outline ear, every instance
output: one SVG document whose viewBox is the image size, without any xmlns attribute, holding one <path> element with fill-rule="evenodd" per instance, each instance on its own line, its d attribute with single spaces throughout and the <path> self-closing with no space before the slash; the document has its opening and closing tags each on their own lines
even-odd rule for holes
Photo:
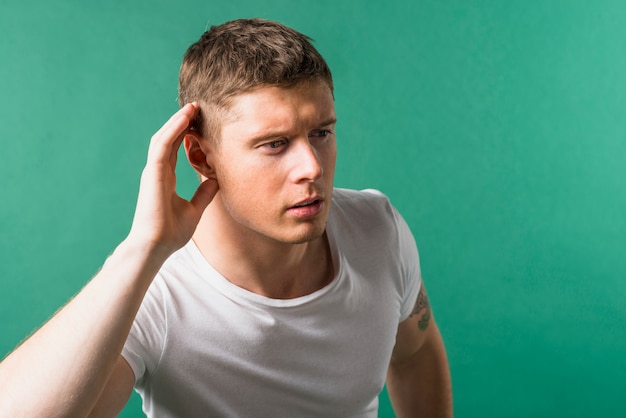
<svg viewBox="0 0 626 418">
<path fill-rule="evenodd" d="M 184 147 L 188 161 L 195 170 L 203 179 L 210 178 L 216 178 L 214 169 L 211 163 L 212 155 L 210 144 L 197 134 L 199 133 L 190 130 L 184 137 Z"/>
</svg>

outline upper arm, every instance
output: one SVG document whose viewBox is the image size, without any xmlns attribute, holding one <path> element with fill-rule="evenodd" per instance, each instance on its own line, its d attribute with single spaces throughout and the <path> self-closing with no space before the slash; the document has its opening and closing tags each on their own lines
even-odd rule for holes
<svg viewBox="0 0 626 418">
<path fill-rule="evenodd" d="M 135 376 L 130 366 L 122 356 L 119 356 L 114 369 L 98 401 L 91 412 L 90 417 L 116 417 L 122 410 L 131 396 L 135 381 Z"/>
<path fill-rule="evenodd" d="M 422 283 L 413 309 L 409 317 L 399 324 L 395 344 L 392 355 L 392 362 L 402 362 L 408 359 L 420 350 L 421 347 L 430 339 L 434 338 L 439 335 L 432 316 L 432 312 L 425 287 Z"/>
<path fill-rule="evenodd" d="M 437 326 L 432 317 L 432 313 L 424 287 L 422 286 L 417 297 L 416 304 L 410 316 L 399 325 L 394 349 L 387 374 L 387 389 L 395 412 L 398 417 L 426 416 L 431 417 L 452 417 L 452 397 L 450 373 L 443 342 Z"/>
</svg>

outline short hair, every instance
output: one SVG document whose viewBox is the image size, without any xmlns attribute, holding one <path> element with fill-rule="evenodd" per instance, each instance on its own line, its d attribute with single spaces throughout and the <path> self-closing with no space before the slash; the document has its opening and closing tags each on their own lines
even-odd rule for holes
<svg viewBox="0 0 626 418">
<path fill-rule="evenodd" d="M 313 47 L 311 38 L 280 23 L 261 19 L 239 19 L 212 27 L 202 35 L 198 41 L 191 45 L 184 55 L 179 77 L 179 102 L 181 106 L 195 100 L 201 109 L 193 127 L 206 137 L 220 137 L 219 116 L 225 116 L 233 97 L 261 86 L 293 87 L 302 83 L 320 80 L 325 82 L 333 93 L 333 84 L 331 72 L 326 62 L 319 52 Z"/>
</svg>

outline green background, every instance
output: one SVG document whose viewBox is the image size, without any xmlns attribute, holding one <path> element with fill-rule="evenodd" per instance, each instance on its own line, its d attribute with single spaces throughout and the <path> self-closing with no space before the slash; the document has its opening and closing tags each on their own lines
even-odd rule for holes
<svg viewBox="0 0 626 418">
<path fill-rule="evenodd" d="M 265 17 L 283 22 L 313 37 L 335 74 L 339 153 L 336 186 L 356 188 L 375 187 L 388 194 L 406 218 L 419 244 L 424 278 L 447 348 L 453 377 L 455 410 L 457 417 L 549 417 L 626 416 L 626 307 L 623 300 L 626 293 L 626 4 L 622 1 L 329 1 L 90 1 L 0 0 L 0 357 L 6 353 L 55 311 L 91 277 L 128 230 L 149 138 L 176 109 L 177 71 L 183 52 L 209 25 L 240 17 Z M 188 197 L 197 182 L 189 167 L 182 166 L 180 191 Z M 122 416 L 141 416 L 136 395 Z M 380 416 L 394 416 L 383 393 Z"/>
</svg>

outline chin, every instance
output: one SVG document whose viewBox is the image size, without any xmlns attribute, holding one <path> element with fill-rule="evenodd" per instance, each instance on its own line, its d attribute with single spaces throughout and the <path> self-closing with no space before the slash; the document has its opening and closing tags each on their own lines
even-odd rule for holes
<svg viewBox="0 0 626 418">
<path fill-rule="evenodd" d="M 325 224 L 324 227 L 314 228 L 309 229 L 309 230 L 294 234 L 290 237 L 287 237 L 282 241 L 289 244 L 301 244 L 314 241 L 322 237 L 325 232 Z"/>
</svg>

